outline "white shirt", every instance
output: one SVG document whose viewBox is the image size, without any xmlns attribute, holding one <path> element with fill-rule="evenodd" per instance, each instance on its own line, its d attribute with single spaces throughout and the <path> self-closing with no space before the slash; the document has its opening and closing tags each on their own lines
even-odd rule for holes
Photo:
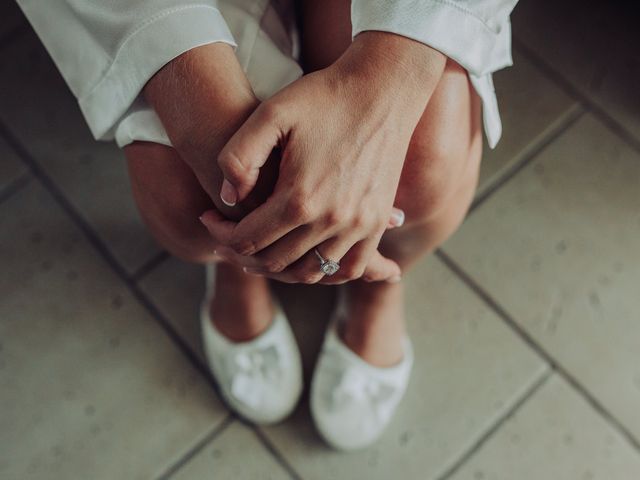
<svg viewBox="0 0 640 480">
<path fill-rule="evenodd" d="M 164 65 L 177 56 L 195 47 L 214 42 L 225 42 L 235 47 L 236 43 L 220 10 L 218 0 L 46 0 L 17 0 L 20 6 L 41 39 L 78 101 L 83 114 L 95 138 L 103 140 L 113 139 L 116 126 L 133 104 L 148 80 Z M 490 146 L 496 146 L 501 134 L 501 125 L 491 73 L 511 64 L 511 33 L 509 16 L 518 0 L 352 0 L 351 13 L 353 36 L 368 30 L 386 31 L 412 38 L 440 51 L 460 64 L 468 71 L 471 82 L 482 99 L 485 132 Z M 226 0 L 239 10 L 250 11 L 263 8 L 266 0 Z"/>
</svg>

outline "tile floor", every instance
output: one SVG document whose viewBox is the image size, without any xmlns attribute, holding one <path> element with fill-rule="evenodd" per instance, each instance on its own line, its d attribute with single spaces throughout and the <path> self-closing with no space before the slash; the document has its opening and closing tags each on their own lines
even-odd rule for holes
<svg viewBox="0 0 640 480">
<path fill-rule="evenodd" d="M 472 212 L 457 235 L 408 275 L 408 318 L 417 353 L 415 374 L 403 406 L 382 441 L 368 450 L 352 454 L 337 453 L 324 446 L 311 427 L 306 399 L 289 420 L 275 427 L 256 428 L 239 421 L 221 402 L 203 364 L 195 318 L 204 280 L 200 269 L 166 256 L 143 228 L 130 197 L 122 155 L 113 145 L 93 143 L 75 103 L 38 40 L 9 1 L 0 10 L 0 95 L 0 479 L 168 478 L 185 479 L 354 479 L 499 480 L 634 480 L 640 478 L 640 100 L 639 34 L 632 17 L 632 2 L 603 2 L 592 9 L 577 1 L 523 0 L 514 13 L 515 66 L 495 76 L 504 122 L 504 137 L 497 150 L 485 152 L 481 184 Z M 304 352 L 305 370 L 309 376 L 335 292 L 328 287 L 277 286 Z"/>
</svg>

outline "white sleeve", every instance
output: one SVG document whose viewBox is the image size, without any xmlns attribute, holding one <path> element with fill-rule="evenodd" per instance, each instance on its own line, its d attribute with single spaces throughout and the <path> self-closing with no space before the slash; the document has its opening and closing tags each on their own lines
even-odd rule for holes
<svg viewBox="0 0 640 480">
<path fill-rule="evenodd" d="M 174 58 L 195 47 L 215 42 L 224 42 L 235 46 L 234 39 L 217 7 L 217 0 L 182 1 L 175 0 L 16 0 L 36 31 L 78 101 L 83 114 L 95 138 L 100 139 L 112 138 L 115 125 L 132 104 L 148 80 L 164 65 Z"/>
<path fill-rule="evenodd" d="M 385 31 L 412 38 L 440 51 L 460 64 L 470 73 L 478 77 L 488 74 L 512 64 L 511 51 L 511 32 L 509 16 L 518 0 L 352 0 L 351 11 L 354 37 L 360 32 L 370 30 Z"/>
</svg>

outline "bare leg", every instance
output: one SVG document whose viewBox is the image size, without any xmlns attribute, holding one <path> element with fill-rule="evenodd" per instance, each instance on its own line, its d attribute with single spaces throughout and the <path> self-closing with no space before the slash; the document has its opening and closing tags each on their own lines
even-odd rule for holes
<svg viewBox="0 0 640 480">
<path fill-rule="evenodd" d="M 386 232 L 380 246 L 384 255 L 396 260 L 404 271 L 447 239 L 458 227 L 466 214 L 476 188 L 481 151 L 480 104 L 464 70 L 453 61 L 449 61 L 442 78 L 414 132 L 403 170 L 395 205 L 406 212 L 405 226 Z M 385 366 L 398 362 L 402 357 L 401 339 L 405 333 L 402 284 L 372 283 L 357 281 L 348 284 L 348 318 L 341 335 L 346 344 L 363 358 L 374 365 Z M 350 44 L 350 2 L 346 0 L 305 0 L 303 15 L 304 27 L 303 52 L 304 64 L 308 70 L 322 69 L 335 61 Z"/>
<path fill-rule="evenodd" d="M 208 233 L 197 218 L 206 210 L 212 208 L 211 201 L 190 169 L 182 160 L 174 149 L 153 143 L 137 142 L 125 148 L 133 194 L 143 219 L 159 243 L 174 255 L 191 262 L 208 263 L 218 260 L 214 254 L 214 245 Z M 240 268 L 219 261 L 217 265 L 216 291 L 211 307 L 212 317 L 218 330 L 233 341 L 244 341 L 255 337 L 268 327 L 273 316 L 273 309 L 266 278 L 245 274 Z"/>
</svg>

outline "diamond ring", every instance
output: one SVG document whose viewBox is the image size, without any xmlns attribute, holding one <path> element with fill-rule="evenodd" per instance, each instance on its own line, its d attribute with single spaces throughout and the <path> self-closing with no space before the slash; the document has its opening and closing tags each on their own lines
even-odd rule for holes
<svg viewBox="0 0 640 480">
<path fill-rule="evenodd" d="M 317 248 L 314 248 L 314 252 L 320 262 L 320 270 L 327 276 L 331 276 L 337 272 L 340 267 L 339 263 L 329 259 L 325 259 L 319 252 Z"/>
</svg>

